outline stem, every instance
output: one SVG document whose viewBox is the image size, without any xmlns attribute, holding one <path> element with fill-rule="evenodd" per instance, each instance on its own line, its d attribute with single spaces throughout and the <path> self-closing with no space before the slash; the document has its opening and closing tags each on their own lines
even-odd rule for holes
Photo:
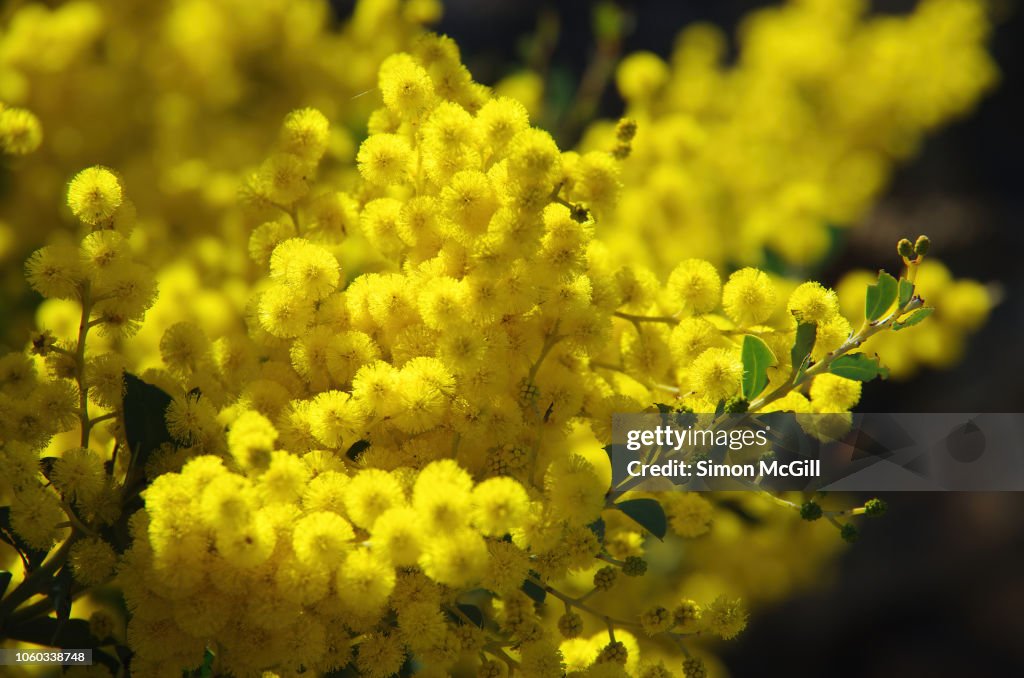
<svg viewBox="0 0 1024 678">
<path fill-rule="evenodd" d="M 619 311 L 615 311 L 614 316 L 636 323 L 641 322 L 650 322 L 663 323 L 673 325 L 679 324 L 679 319 L 674 316 L 646 316 L 631 314 Z"/>
<path fill-rule="evenodd" d="M 582 600 L 590 595 L 579 598 L 573 598 L 542 582 L 538 579 L 531 576 L 530 579 L 536 584 L 541 587 L 548 593 L 562 601 L 567 605 L 581 610 L 604 621 L 609 627 L 610 632 L 613 625 L 615 626 L 635 628 L 643 628 L 639 622 L 629 621 L 615 618 L 599 611 L 584 603 Z"/>
<path fill-rule="evenodd" d="M 64 564 L 73 543 L 77 538 L 77 533 L 73 532 L 62 544 L 41 566 L 30 574 L 18 585 L 14 591 L 0 602 L 0 624 L 6 624 L 9 616 L 20 605 L 37 593 L 40 586 L 56 573 L 59 568 Z"/>
</svg>

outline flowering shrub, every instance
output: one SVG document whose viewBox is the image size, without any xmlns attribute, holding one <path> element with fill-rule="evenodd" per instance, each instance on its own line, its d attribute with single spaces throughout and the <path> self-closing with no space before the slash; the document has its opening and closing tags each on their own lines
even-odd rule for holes
<svg viewBox="0 0 1024 678">
<path fill-rule="evenodd" d="M 754 54 L 728 75 L 711 66 L 714 39 L 705 31 L 684 39 L 672 71 L 651 55 L 629 56 L 618 73 L 630 117 L 595 125 L 579 151 L 562 151 L 550 134 L 532 125 L 524 104 L 473 81 L 452 39 L 401 27 L 377 56 L 379 107 L 368 113 L 365 138 L 348 155 L 338 150 L 345 97 L 317 87 L 302 95 L 330 102 L 284 114 L 274 147 L 238 176 L 237 200 L 175 206 L 175 189 L 134 202 L 135 190 L 155 192 L 139 168 L 90 166 L 71 176 L 64 198 L 79 231 L 36 250 L 24 266 L 28 282 L 43 298 L 29 346 L 0 358 L 0 534 L 7 546 L 0 561 L 0 634 L 17 642 L 95 648 L 95 676 L 126 664 L 138 676 L 253 675 L 703 676 L 716 665 L 699 640 L 736 637 L 747 623 L 746 602 L 778 596 L 809 578 L 839 543 L 857 536 L 851 517 L 885 512 L 878 500 L 851 509 L 797 496 L 610 493 L 610 414 L 660 407 L 697 412 L 735 411 L 849 414 L 867 381 L 889 374 L 870 346 L 906 353 L 898 341 L 943 318 L 944 343 L 983 323 L 990 302 L 983 286 L 951 280 L 927 255 L 928 238 L 898 243 L 902 274 L 848 277 L 836 291 L 766 271 L 762 254 L 778 224 L 793 225 L 801 241 L 778 254 L 798 264 L 820 257 L 816 234 L 830 220 L 850 224 L 877 192 L 892 153 L 972 102 L 993 76 L 980 45 L 983 21 L 973 2 L 931 2 L 910 18 L 860 25 L 846 4 L 804 3 L 760 17 L 749 28 Z M 260 7 L 238 33 L 285 40 L 297 73 L 341 49 L 357 51 L 369 26 L 393 26 L 430 11 L 432 4 L 368 2 L 335 39 L 318 19 L 301 24 L 325 41 L 301 50 L 271 23 L 313 3 Z M 240 37 L 197 54 L 175 42 L 209 100 L 179 105 L 214 106 L 218 143 L 245 145 L 259 123 L 238 124 L 224 101 L 261 88 L 241 67 L 250 42 Z M 890 81 L 891 47 L 910 35 L 973 71 L 915 99 Z M 7 40 L 80 25 L 57 17 L 92 12 L 88 41 L 100 33 L 101 11 L 87 2 L 54 10 L 22 9 Z M 49 127 L 24 109 L 4 108 L 0 136 L 6 153 L 32 153 Z M 834 48 L 820 70 L 771 48 L 792 25 Z M 817 121 L 805 137 L 786 126 L 800 86 Z M 842 80 L 880 79 L 856 107 L 840 107 Z M 234 4 L 184 3 L 174 11 L 212 17 Z M 219 216 L 168 230 L 159 213 Z M 187 162 L 198 190 L 213 191 L 220 178 Z M 764 151 L 759 163 L 734 171 L 749 144 Z M 753 114 L 760 96 L 780 104 L 779 115 Z M 164 180 L 188 169 L 159 155 Z M 768 571 L 762 562 L 783 556 L 789 571 Z M 967 17 L 975 30 L 936 30 Z M 935 66 L 924 59 L 906 67 L 915 74 Z M 898 102 L 901 115 L 878 117 Z"/>
</svg>

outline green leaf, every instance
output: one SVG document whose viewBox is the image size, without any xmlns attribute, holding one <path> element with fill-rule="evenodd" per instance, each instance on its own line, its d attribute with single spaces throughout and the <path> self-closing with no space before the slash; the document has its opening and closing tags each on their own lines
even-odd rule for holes
<svg viewBox="0 0 1024 678">
<path fill-rule="evenodd" d="M 768 382 L 768 376 L 767 371 L 769 367 L 776 364 L 777 360 L 768 345 L 758 337 L 751 335 L 745 335 L 742 342 L 741 357 L 743 367 L 742 386 L 743 397 L 748 401 L 752 400 L 764 390 Z"/>
<path fill-rule="evenodd" d="M 547 595 L 545 590 L 530 579 L 525 579 L 520 589 L 532 599 L 539 604 L 543 603 Z M 535 575 L 537 573 L 531 573 Z"/>
<path fill-rule="evenodd" d="M 869 381 L 877 377 L 884 379 L 889 376 L 889 370 L 880 365 L 877 357 L 872 358 L 863 353 L 855 353 L 841 356 L 833 361 L 830 366 L 830 372 L 838 376 L 859 381 Z"/>
<path fill-rule="evenodd" d="M 898 290 L 898 284 L 895 278 L 884 271 L 879 271 L 878 282 L 873 285 L 869 285 L 866 292 L 865 318 L 871 321 L 877 320 L 897 300 Z"/>
<path fill-rule="evenodd" d="M 125 483 L 125 487 L 131 487 L 131 481 L 141 478 L 145 466 L 152 454 L 165 444 L 173 443 L 172 437 L 168 430 L 165 417 L 166 412 L 172 401 L 171 396 L 158 387 L 143 381 L 133 374 L 127 372 L 123 375 L 125 388 L 123 402 L 125 436 L 131 455 L 129 478 Z"/>
<path fill-rule="evenodd" d="M 914 284 L 906 279 L 900 279 L 898 289 L 898 307 L 902 308 L 909 302 L 913 295 L 914 291 Z"/>
<path fill-rule="evenodd" d="M 8 638 L 40 645 L 65 649 L 86 649 L 95 647 L 95 640 L 90 631 L 89 623 L 81 619 L 72 619 L 63 623 L 52 617 L 37 617 L 4 629 Z"/>
<path fill-rule="evenodd" d="M 346 457 L 353 461 L 358 461 L 360 457 L 371 445 L 369 441 L 361 439 L 354 442 L 348 449 L 345 454 Z"/>
<path fill-rule="evenodd" d="M 663 508 L 658 501 L 648 498 L 641 498 L 618 503 L 613 506 L 624 513 L 660 540 L 664 540 L 667 530 L 667 519 Z"/>
<path fill-rule="evenodd" d="M 471 623 L 479 628 L 483 628 L 484 620 L 484 614 L 478 606 L 465 603 L 459 603 L 455 605 Z M 457 623 L 461 624 L 463 620 L 457 617 Z"/>
<path fill-rule="evenodd" d="M 797 327 L 794 344 L 791 351 L 791 362 L 794 376 L 798 376 L 806 367 L 806 364 L 813 349 L 816 339 L 816 325 L 811 323 L 800 323 Z"/>
<path fill-rule="evenodd" d="M 919 323 L 932 314 L 935 309 L 931 307 L 925 307 L 914 311 L 906 320 L 894 322 L 892 326 L 892 331 L 898 331 L 910 327 Z"/>
</svg>

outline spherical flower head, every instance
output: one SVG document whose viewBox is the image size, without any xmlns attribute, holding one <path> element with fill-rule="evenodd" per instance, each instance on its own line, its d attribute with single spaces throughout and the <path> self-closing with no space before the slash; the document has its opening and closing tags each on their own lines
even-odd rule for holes
<svg viewBox="0 0 1024 678">
<path fill-rule="evenodd" d="M 18 108 L 4 108 L 0 104 L 0 151 L 14 155 L 23 155 L 33 152 L 40 146 L 43 136 L 42 127 L 38 118 L 30 111 Z"/>
<path fill-rule="evenodd" d="M 417 357 L 404 364 L 399 374 L 400 406 L 393 418 L 394 425 L 406 433 L 422 433 L 440 424 L 447 411 L 455 385 L 454 379 L 440 360 L 428 357 Z"/>
<path fill-rule="evenodd" d="M 349 609 L 364 613 L 378 610 L 385 604 L 395 585 L 395 569 L 369 549 L 357 549 L 351 551 L 339 569 L 337 575 L 337 589 L 344 605 Z"/>
<path fill-rule="evenodd" d="M 101 584 L 112 576 L 117 562 L 117 556 L 110 544 L 98 537 L 88 537 L 75 542 L 72 546 L 70 553 L 69 560 L 75 579 L 86 586 L 96 586 Z"/>
<path fill-rule="evenodd" d="M 529 555 L 513 543 L 504 541 L 488 541 L 488 548 L 490 558 L 486 572 L 482 581 L 483 586 L 502 595 L 519 590 L 530 569 Z"/>
<path fill-rule="evenodd" d="M 726 640 L 734 638 L 746 627 L 748 615 L 740 600 L 736 599 L 730 599 L 725 596 L 721 595 L 705 608 L 702 615 L 703 624 L 714 633 Z"/>
<path fill-rule="evenodd" d="M 363 427 L 365 420 L 365 412 L 359 402 L 354 400 L 345 391 L 329 390 L 318 394 L 312 403 L 311 413 L 312 432 L 318 441 L 330 448 L 342 446 L 346 438 L 351 440 Z"/>
<path fill-rule="evenodd" d="M 775 310 L 776 292 L 768 276 L 762 271 L 748 267 L 735 272 L 730 277 L 722 291 L 723 306 L 728 316 L 738 324 L 745 327 L 762 323 L 768 319 Z"/>
<path fill-rule="evenodd" d="M 395 475 L 386 471 L 371 468 L 363 470 L 353 477 L 347 485 L 344 503 L 348 517 L 358 526 L 371 531 L 379 516 L 389 509 L 405 504 L 404 490 Z"/>
<path fill-rule="evenodd" d="M 419 513 L 410 506 L 400 505 L 389 509 L 380 515 L 374 523 L 372 537 L 373 548 L 379 552 L 388 561 L 399 567 L 410 567 L 415 565 L 422 551 L 424 536 L 419 525 Z"/>
<path fill-rule="evenodd" d="M 720 303 L 722 290 L 721 280 L 717 271 L 711 263 L 700 259 L 688 259 L 677 265 L 670 274 L 666 286 L 669 301 L 672 305 L 690 313 L 702 314 L 712 311 Z"/>
<path fill-rule="evenodd" d="M 669 347 L 674 361 L 679 365 L 686 365 L 703 352 L 717 343 L 722 334 L 708 321 L 700 317 L 683 318 L 672 330 L 669 339 Z"/>
<path fill-rule="evenodd" d="M 530 511 L 529 495 L 518 481 L 507 477 L 498 477 L 486 480 L 475 487 L 472 494 L 473 507 L 472 520 L 475 526 L 485 535 L 499 537 L 522 525 L 526 520 Z"/>
<path fill-rule="evenodd" d="M 254 410 L 247 410 L 239 415 L 232 424 L 227 436 L 228 448 L 235 460 L 243 470 L 261 471 L 269 466 L 273 449 L 278 436 L 278 432 L 270 421 L 262 414 Z"/>
<path fill-rule="evenodd" d="M 257 306 L 257 315 L 261 327 L 273 336 L 281 338 L 293 338 L 305 332 L 314 319 L 314 300 L 299 296 L 289 286 L 282 284 L 272 284 L 260 295 Z"/>
<path fill-rule="evenodd" d="M 415 117 L 423 113 L 433 102 L 435 98 L 433 82 L 425 69 L 411 56 L 405 53 L 398 53 L 390 56 L 382 63 L 379 72 L 378 82 L 385 106 L 394 114 L 406 118 Z"/>
<path fill-rule="evenodd" d="M 223 474 L 215 477 L 203 488 L 199 501 L 199 514 L 204 523 L 212 529 L 219 531 L 234 531 L 242 528 L 250 523 L 256 510 L 256 497 L 249 482 L 243 477 L 233 474 Z"/>
<path fill-rule="evenodd" d="M 66 451 L 54 462 L 51 478 L 54 485 L 67 499 L 87 500 L 100 492 L 103 487 L 105 476 L 101 460 L 98 455 L 85 448 L 74 448 Z"/>
<path fill-rule="evenodd" d="M 110 170 L 100 165 L 81 170 L 70 182 L 67 192 L 67 203 L 76 217 L 86 224 L 95 225 L 113 216 L 124 198 L 121 184 L 117 176 Z"/>
<path fill-rule="evenodd" d="M 279 152 L 273 154 L 262 163 L 253 180 L 252 188 L 257 195 L 279 205 L 290 206 L 309 192 L 311 174 L 316 167 L 302 157 L 291 153 Z"/>
<path fill-rule="evenodd" d="M 572 525 L 587 525 L 598 517 L 603 506 L 607 484 L 602 482 L 592 464 L 580 455 L 572 455 L 567 458 L 558 460 L 551 464 L 545 476 L 545 489 L 554 511 Z"/>
<path fill-rule="evenodd" d="M 270 259 L 270 275 L 272 279 L 289 287 L 294 293 L 318 301 L 332 293 L 338 286 L 340 279 L 340 268 L 334 255 L 324 248 L 314 244 L 303 238 L 291 238 L 279 244 L 274 250 Z"/>
<path fill-rule="evenodd" d="M 674 492 L 663 495 L 662 503 L 669 519 L 669 523 L 675 533 L 683 537 L 690 538 L 697 537 L 707 533 L 710 529 L 713 516 L 713 506 L 696 492 Z"/>
<path fill-rule="evenodd" d="M 471 496 L 472 482 L 467 473 L 449 460 L 433 462 L 422 470 L 414 483 L 412 504 L 420 516 L 421 523 L 430 533 L 441 532 L 448 532 L 466 527 L 469 523 L 472 500 Z"/>
<path fill-rule="evenodd" d="M 713 403 L 722 400 L 726 400 L 734 395 L 739 388 L 743 370 L 742 363 L 735 351 L 723 348 L 710 348 L 699 355 L 691 364 L 688 372 L 690 377 L 693 390 L 701 397 Z"/>
<path fill-rule="evenodd" d="M 436 582 L 456 588 L 466 587 L 474 584 L 480 580 L 486 571 L 488 560 L 488 550 L 485 540 L 476 532 L 467 528 L 449 532 L 434 533 L 427 542 L 419 562 L 425 573 Z"/>
<path fill-rule="evenodd" d="M 823 287 L 819 282 L 805 282 L 797 287 L 791 294 L 787 304 L 787 310 L 791 313 L 801 322 L 818 324 L 826 322 L 839 313 L 838 297 L 834 291 Z"/>
<path fill-rule="evenodd" d="M 259 478 L 258 490 L 266 505 L 279 504 L 293 505 L 299 500 L 310 477 L 310 470 L 299 456 L 283 450 L 272 452 L 269 468 Z"/>
<path fill-rule="evenodd" d="M 862 384 L 858 381 L 849 379 L 836 375 L 825 373 L 815 377 L 811 384 L 810 395 L 812 403 L 816 411 L 827 412 L 841 412 L 848 411 L 856 405 L 861 396 Z"/>
<path fill-rule="evenodd" d="M 852 332 L 852 328 L 848 320 L 842 315 L 837 313 L 830 318 L 817 324 L 815 342 L 812 352 L 812 358 L 816 361 L 823 359 L 828 353 L 840 347 L 850 336 Z"/>
<path fill-rule="evenodd" d="M 350 523 L 338 514 L 326 511 L 316 511 L 303 516 L 293 527 L 292 546 L 298 560 L 309 567 L 323 567 L 332 566 L 340 561 L 350 548 L 350 544 L 354 538 L 354 532 Z"/>
<path fill-rule="evenodd" d="M 31 547 L 38 550 L 48 551 L 60 535 L 60 531 L 57 525 L 67 520 L 67 516 L 54 493 L 45 490 L 36 483 L 19 491 L 11 504 L 10 520 L 12 529 Z"/>
<path fill-rule="evenodd" d="M 492 216 L 498 207 L 497 193 L 486 175 L 482 172 L 466 170 L 456 173 L 441 193 L 441 206 L 444 213 L 457 229 L 453 234 L 460 235 L 457 230 L 462 229 L 467 235 L 476 236 L 485 231 Z"/>
<path fill-rule="evenodd" d="M 556 143 L 548 133 L 535 128 L 529 128 L 516 134 L 509 143 L 507 166 L 509 180 L 529 186 L 541 185 L 545 187 L 552 184 L 560 169 L 561 163 L 561 156 Z"/>
<path fill-rule="evenodd" d="M 357 156 L 357 163 L 360 173 L 366 181 L 381 187 L 403 184 L 407 182 L 413 167 L 414 159 L 413 151 L 408 141 L 398 134 L 377 133 L 368 137 L 360 146 Z"/>
<path fill-rule="evenodd" d="M 215 531 L 215 545 L 221 557 L 234 566 L 246 569 L 256 568 L 266 562 L 274 552 L 277 541 L 277 534 L 274 523 L 264 511 L 258 511 L 248 523 L 230 526 L 226 525 Z"/>
<path fill-rule="evenodd" d="M 55 244 L 43 247 L 35 251 L 26 263 L 26 277 L 30 285 L 43 296 L 52 299 L 73 299 L 78 297 L 80 285 L 85 277 L 77 250 L 68 244 Z"/>
<path fill-rule="evenodd" d="M 373 413 L 383 417 L 389 414 L 396 408 L 397 395 L 397 388 L 399 384 L 399 372 L 389 363 L 378 360 L 360 368 L 352 378 L 352 395 L 364 408 L 367 413 Z"/>
<path fill-rule="evenodd" d="M 282 150 L 311 162 L 319 161 L 327 147 L 330 133 L 328 120 L 320 111 L 314 108 L 304 108 L 293 111 L 287 115 L 282 126 L 280 140 L 280 146 Z"/>
<path fill-rule="evenodd" d="M 477 113 L 476 118 L 483 130 L 485 141 L 495 154 L 502 152 L 514 135 L 529 126 L 529 115 L 523 104 L 516 100 L 508 97 L 497 97 L 485 103 Z"/>
<path fill-rule="evenodd" d="M 669 69 L 665 62 L 655 54 L 647 51 L 637 51 L 624 58 L 618 67 L 615 78 L 617 87 L 625 100 L 630 101 L 643 101 L 651 98 L 665 83 L 669 77 Z"/>
</svg>

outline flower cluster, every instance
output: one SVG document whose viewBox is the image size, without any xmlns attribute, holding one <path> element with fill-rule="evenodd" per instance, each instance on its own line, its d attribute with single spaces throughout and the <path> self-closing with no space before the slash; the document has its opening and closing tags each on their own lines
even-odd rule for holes
<svg viewBox="0 0 1024 678">
<path fill-rule="evenodd" d="M 127 663 L 137 676 L 332 674 L 622 677 L 705 676 L 717 668 L 702 638 L 734 639 L 747 624 L 747 607 L 811 581 L 854 528 L 848 517 L 884 513 L 877 499 L 859 508 L 791 495 L 610 492 L 611 414 L 651 410 L 831 413 L 841 427 L 861 396 L 862 382 L 830 368 L 854 357 L 882 376 L 874 350 L 940 366 L 989 310 L 989 293 L 925 258 L 927 240 L 900 246 L 905 275 L 847 276 L 836 289 L 782 275 L 759 257 L 765 246 L 792 263 L 809 263 L 765 238 L 778 222 L 808 231 L 854 220 L 878 188 L 847 181 L 846 160 L 883 172 L 898 148 L 972 102 L 990 77 L 978 34 L 934 30 L 951 16 L 979 21 L 970 2 L 931 2 L 909 18 L 861 25 L 849 5 L 808 2 L 754 17 L 747 36 L 757 47 L 728 73 L 711 62 L 715 39 L 705 30 L 684 39 L 672 69 L 648 54 L 628 57 L 618 73 L 631 118 L 595 126 L 579 150 L 562 150 L 519 101 L 473 81 L 453 40 L 416 30 L 437 11 L 432 2 L 365 0 L 337 34 L 313 2 L 265 3 L 241 13 L 232 1 L 138 8 L 140 22 L 160 28 L 153 44 L 119 40 L 119 21 L 88 2 L 20 10 L 3 42 L 4 70 L 89 75 L 89 58 L 150 55 L 124 71 L 155 76 L 156 166 L 144 171 L 122 147 L 126 175 L 100 165 L 81 170 L 67 183 L 64 203 L 80 231 L 77 242 L 60 233 L 28 257 L 25 277 L 43 298 L 27 350 L 0 357 L 0 538 L 0 568 L 18 573 L 0 587 L 0 625 L 13 638 L 52 643 L 62 629 L 37 624 L 53 608 L 64 625 L 70 599 L 98 586 L 124 595 L 126 621 L 99 594 L 88 601 L 98 675 Z M 894 37 L 945 52 L 957 46 L 978 69 L 941 85 L 879 125 L 877 108 L 900 97 L 880 87 L 843 112 L 833 78 L 889 78 L 881 43 Z M 41 137 L 32 114 L 0 109 L 4 150 L 26 152 Z M 785 33 L 811 40 L 817 26 L 831 57 L 818 71 L 772 47 Z M 261 99 L 278 80 L 305 105 L 285 115 L 271 150 L 257 158 L 275 102 Z M 57 144 L 55 166 L 103 141 L 88 137 L 80 150 L 64 135 Z M 797 110 L 796 86 L 821 89 L 822 110 Z M 752 382 L 744 354 L 752 348 L 771 358 Z M 23 92 L 49 132 L 59 115 Z M 262 61 L 257 44 L 279 50 L 282 73 Z M 739 148 L 765 148 L 763 163 L 739 163 Z M 783 108 L 774 116 L 751 116 L 745 110 L 769 101 Z M 793 134 L 793 119 L 817 121 L 806 138 Z M 26 166 L 17 181 L 30 182 L 51 165 Z M 43 60 L 29 58 L 39 40 L 55 44 Z M 252 99 L 252 116 L 242 124 L 236 107 Z M 0 72 L 0 97 L 19 79 Z M 637 500 L 660 521 L 626 510 Z M 783 559 L 787 568 L 760 568 L 759 562 Z M 653 553 L 649 532 L 666 541 Z M 99 40 L 121 49 L 89 50 Z M 878 308 L 864 308 L 866 287 Z"/>
<path fill-rule="evenodd" d="M 798 271 L 823 258 L 830 244 L 829 230 L 856 225 L 887 183 L 896 163 L 914 152 L 925 134 L 950 118 L 962 115 L 997 81 L 997 70 L 983 43 L 990 26 L 984 3 L 976 0 L 924 0 L 915 12 L 900 16 L 864 16 L 865 4 L 855 0 L 808 0 L 760 10 L 745 18 L 739 35 L 737 59 L 726 61 L 727 39 L 717 27 L 693 25 L 680 34 L 668 62 L 646 51 L 627 56 L 619 66 L 615 81 L 627 105 L 627 113 L 639 122 L 632 154 L 622 168 L 627 186 L 613 216 L 601 226 L 623 256 L 665 272 L 683 257 L 698 256 L 719 264 L 759 265 L 767 251 Z M 591 126 L 584 147 L 604 147 L 609 143 L 613 125 L 601 121 Z M 641 240 L 659 244 L 649 248 L 631 246 Z"/>
</svg>

